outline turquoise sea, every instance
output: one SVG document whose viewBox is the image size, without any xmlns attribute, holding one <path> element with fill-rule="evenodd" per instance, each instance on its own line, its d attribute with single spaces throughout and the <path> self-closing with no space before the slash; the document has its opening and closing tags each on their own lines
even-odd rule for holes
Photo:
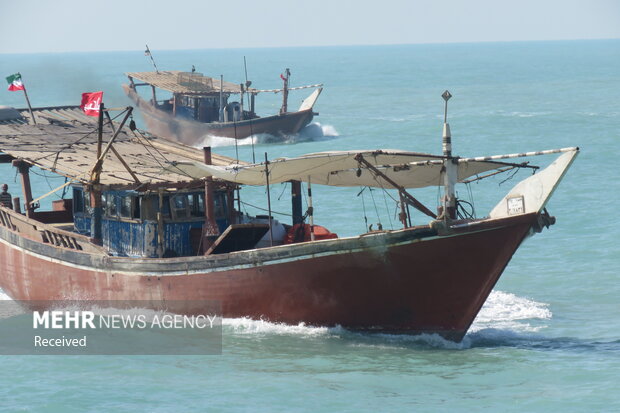
<svg viewBox="0 0 620 413">
<path fill-rule="evenodd" d="M 440 153 L 444 89 L 450 90 L 449 115 L 454 153 L 463 156 L 489 155 L 576 146 L 582 151 L 547 207 L 558 224 L 527 240 L 516 254 L 463 342 L 456 344 L 434 336 L 369 335 L 333 328 L 282 325 L 244 319 L 224 319 L 222 355 L 198 356 L 0 356 L 0 412 L 45 412 L 346 411 L 383 411 L 620 412 L 620 220 L 616 208 L 620 203 L 620 176 L 617 157 L 620 150 L 620 40 L 580 41 L 175 51 L 152 51 L 160 70 L 190 70 L 192 65 L 201 72 L 236 82 L 244 82 L 243 56 L 254 86 L 266 89 L 280 87 L 279 74 L 290 67 L 292 86 L 322 82 L 326 85 L 315 108 L 320 114 L 306 131 L 281 143 L 246 140 L 236 148 L 217 138 L 211 142 L 217 152 L 251 161 L 253 147 L 257 159 L 331 150 L 391 148 Z M 21 72 L 34 107 L 78 104 L 82 92 L 103 90 L 106 107 L 129 105 L 119 85 L 126 81 L 125 72 L 152 70 L 142 50 L 134 52 L 0 55 L 0 76 Z M 343 236 L 364 232 L 366 222 L 395 228 L 394 202 L 382 192 L 313 187 L 316 222 Z M 462 198 L 473 200 L 478 216 L 483 216 L 527 171 L 512 177 L 503 175 L 460 189 Z M 38 170 L 33 177 L 36 197 L 64 182 Z M 288 187 L 279 184 L 270 188 L 275 211 L 288 213 Z M 259 96 L 258 112 L 266 115 L 279 109 L 281 95 Z M 243 189 L 243 200 L 258 207 L 266 205 L 264 188 Z M 0 164 L 0 181 L 8 183 L 14 195 L 19 194 L 19 181 L 10 167 Z M 0 105 L 24 106 L 22 93 L 1 91 Z M 437 190 L 419 192 L 419 198 L 434 209 Z M 309 91 L 291 93 L 290 106 L 295 108 Z M 247 204 L 248 213 L 260 212 Z M 41 202 L 45 208 L 54 197 Z"/>
</svg>

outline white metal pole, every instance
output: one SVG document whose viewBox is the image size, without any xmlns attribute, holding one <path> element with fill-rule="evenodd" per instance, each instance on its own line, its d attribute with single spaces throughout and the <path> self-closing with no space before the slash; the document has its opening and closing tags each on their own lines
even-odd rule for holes
<svg viewBox="0 0 620 413">
<path fill-rule="evenodd" d="M 309 220 L 311 235 L 311 241 L 315 240 L 314 228 L 313 211 L 312 199 L 311 180 L 309 175 L 308 178 L 308 212 Z"/>
</svg>

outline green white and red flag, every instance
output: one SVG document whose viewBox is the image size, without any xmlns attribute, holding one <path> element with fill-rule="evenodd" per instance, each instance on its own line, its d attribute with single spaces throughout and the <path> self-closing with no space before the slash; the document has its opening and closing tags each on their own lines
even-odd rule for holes
<svg viewBox="0 0 620 413">
<path fill-rule="evenodd" d="M 8 90 L 10 91 L 14 91 L 25 90 L 25 88 L 22 81 L 20 73 L 17 73 L 6 77 L 6 79 L 8 83 Z"/>
<path fill-rule="evenodd" d="M 101 103 L 102 103 L 103 91 L 98 92 L 84 93 L 82 95 L 82 99 L 80 107 L 86 115 L 91 116 L 99 116 Z"/>
</svg>

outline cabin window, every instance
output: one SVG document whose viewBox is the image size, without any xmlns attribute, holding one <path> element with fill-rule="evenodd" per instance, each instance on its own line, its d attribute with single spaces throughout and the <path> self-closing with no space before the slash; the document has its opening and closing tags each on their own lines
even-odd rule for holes
<svg viewBox="0 0 620 413">
<path fill-rule="evenodd" d="M 188 195 L 189 206 L 190 212 L 192 217 L 205 217 L 204 197 L 204 193 L 194 193 Z"/>
<path fill-rule="evenodd" d="M 158 196 L 150 196 L 144 198 L 142 205 L 142 216 L 141 214 L 143 220 L 149 220 L 153 221 L 157 219 L 157 213 L 159 209 L 158 205 L 159 201 Z"/>
<path fill-rule="evenodd" d="M 140 197 L 134 197 L 133 210 L 132 214 L 132 218 L 136 219 L 140 219 L 140 215 L 142 198 Z"/>
<path fill-rule="evenodd" d="M 120 198 L 119 196 L 110 194 L 102 194 L 102 204 L 104 212 L 107 217 L 117 218 L 118 217 Z"/>
<path fill-rule="evenodd" d="M 84 206 L 84 194 L 82 190 L 74 187 L 73 192 L 73 205 L 74 213 L 82 213 L 85 211 Z"/>
<path fill-rule="evenodd" d="M 187 218 L 189 216 L 188 203 L 188 199 L 187 194 L 179 194 L 172 197 L 171 204 L 173 216 L 173 219 Z"/>
<path fill-rule="evenodd" d="M 140 202 L 139 198 L 132 196 L 126 196 L 121 198 L 121 202 L 120 213 L 121 218 L 138 219 L 140 218 Z"/>
<path fill-rule="evenodd" d="M 215 218 L 218 219 L 222 219 L 226 218 L 226 193 L 224 192 L 215 192 L 214 194 Z"/>
<path fill-rule="evenodd" d="M 164 196 L 163 199 L 163 203 L 162 214 L 163 218 L 169 219 L 170 217 L 170 197 L 168 196 Z M 157 204 L 157 211 L 159 211 L 159 204 Z"/>
<path fill-rule="evenodd" d="M 157 195 L 145 197 L 141 206 L 142 214 L 142 219 L 147 220 L 157 220 L 157 214 L 159 211 L 159 196 Z M 165 220 L 170 218 L 170 206 L 169 204 L 170 200 L 170 196 L 163 196 L 163 207 L 162 216 Z"/>
</svg>

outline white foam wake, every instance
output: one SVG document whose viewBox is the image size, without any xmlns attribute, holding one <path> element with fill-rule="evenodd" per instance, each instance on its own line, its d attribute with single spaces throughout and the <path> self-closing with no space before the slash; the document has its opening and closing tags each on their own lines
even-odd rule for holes
<svg viewBox="0 0 620 413">
<path fill-rule="evenodd" d="M 340 327 L 318 327 L 308 326 L 304 323 L 300 323 L 296 325 L 290 325 L 282 323 L 277 323 L 260 320 L 255 320 L 245 317 L 241 318 L 223 318 L 222 325 L 226 332 L 234 334 L 267 335 L 277 335 L 310 336 L 325 336 L 342 333 L 344 329 Z"/>
<path fill-rule="evenodd" d="M 200 149 L 208 146 L 213 147 L 217 147 L 234 146 L 236 140 L 228 137 L 210 136 L 205 136 L 200 143 L 193 145 L 195 147 Z M 259 135 L 254 135 L 249 137 L 237 140 L 237 146 L 245 146 L 258 143 Z"/>
<path fill-rule="evenodd" d="M 552 313 L 548 308 L 548 304 L 538 302 L 522 297 L 517 296 L 513 294 L 500 291 L 492 291 L 486 302 L 479 313 L 471 327 L 469 332 L 475 332 L 484 329 L 492 328 L 495 329 L 506 329 L 518 332 L 534 332 L 544 328 L 544 325 L 533 325 L 532 322 L 540 323 L 541 320 L 547 320 L 552 317 Z"/>
<path fill-rule="evenodd" d="M 318 122 L 312 122 L 301 130 L 298 134 L 283 136 L 274 136 L 267 134 L 257 134 L 242 139 L 238 139 L 236 144 L 239 146 L 245 146 L 254 144 L 277 143 L 284 143 L 288 144 L 317 139 L 326 138 L 331 138 L 339 136 L 339 134 L 333 125 L 323 125 Z M 200 142 L 192 145 L 197 148 L 202 148 L 206 146 L 215 147 L 235 146 L 235 139 L 225 137 L 205 135 Z"/>
<path fill-rule="evenodd" d="M 545 327 L 544 322 L 552 317 L 552 313 L 548 308 L 548 304 L 538 302 L 506 292 L 498 291 L 492 291 L 487 301 L 481 310 L 463 341 L 458 343 L 447 340 L 435 334 L 410 335 L 402 334 L 372 334 L 350 331 L 340 327 L 312 327 L 301 323 L 297 325 L 290 325 L 246 318 L 225 318 L 222 322 L 225 334 L 242 335 L 280 335 L 306 337 L 346 337 L 350 345 L 365 347 L 395 347 L 426 346 L 449 349 L 467 349 L 490 338 L 509 342 L 515 337 L 524 333 L 528 335 Z"/>
<path fill-rule="evenodd" d="M 303 137 L 310 138 L 333 137 L 339 136 L 339 134 L 333 125 L 323 125 L 318 122 L 312 122 L 300 131 L 300 135 Z"/>
</svg>

